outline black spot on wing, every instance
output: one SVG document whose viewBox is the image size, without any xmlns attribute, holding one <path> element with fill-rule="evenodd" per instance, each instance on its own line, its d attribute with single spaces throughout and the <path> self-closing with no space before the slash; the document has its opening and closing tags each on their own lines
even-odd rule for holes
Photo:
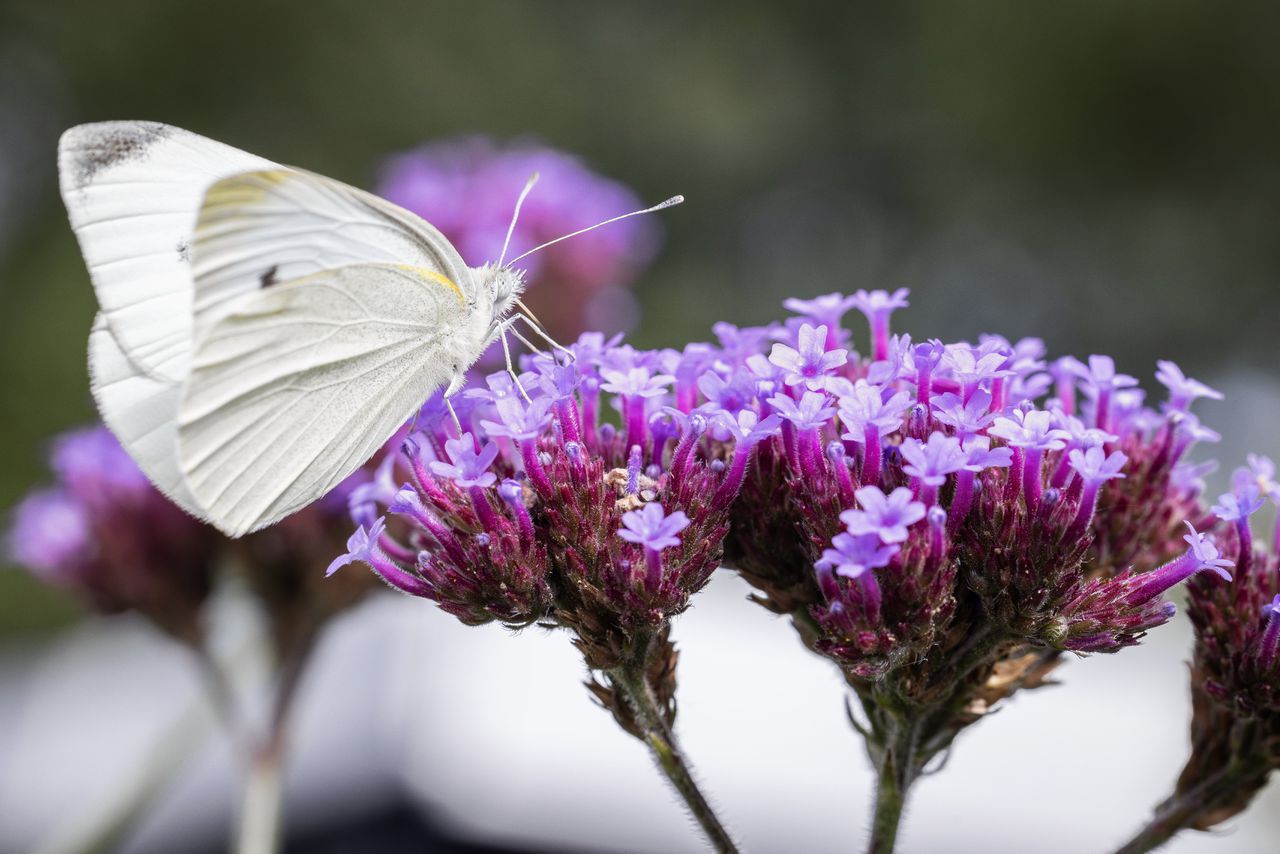
<svg viewBox="0 0 1280 854">
<path fill-rule="evenodd" d="M 180 262 L 185 263 L 190 263 L 190 244 L 185 238 L 179 240 L 176 248 L 178 256 Z"/>
<path fill-rule="evenodd" d="M 92 135 L 77 151 L 75 180 L 77 187 L 84 187 L 101 171 L 120 163 L 141 159 L 152 144 L 168 135 L 171 128 L 161 124 L 152 122 L 113 122 L 93 126 Z"/>
<path fill-rule="evenodd" d="M 260 285 L 264 289 L 278 283 L 277 275 L 278 269 L 278 265 L 273 265 L 259 277 Z"/>
</svg>

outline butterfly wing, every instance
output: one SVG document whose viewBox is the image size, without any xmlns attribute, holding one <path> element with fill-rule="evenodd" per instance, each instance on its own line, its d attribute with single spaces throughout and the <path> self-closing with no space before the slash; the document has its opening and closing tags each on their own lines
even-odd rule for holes
<svg viewBox="0 0 1280 854">
<path fill-rule="evenodd" d="M 169 498 L 193 515 L 204 517 L 180 472 L 176 455 L 177 414 L 181 388 L 179 384 L 149 376 L 129 359 L 103 315 L 99 313 L 91 332 L 89 342 L 91 389 L 103 420 L 153 483 Z"/>
<path fill-rule="evenodd" d="M 328 178 L 301 170 L 269 169 L 230 176 L 209 186 L 198 214 L 193 252 L 195 286 L 196 338 L 232 308 L 242 294 L 327 270 L 355 264 L 402 264 L 426 270 L 467 298 L 472 281 L 463 259 L 441 233 L 419 217 L 373 195 Z"/>
<path fill-rule="evenodd" d="M 61 193 L 88 267 L 102 313 L 120 349 L 140 371 L 159 381 L 181 382 L 186 374 L 191 340 L 193 283 L 189 259 L 197 212 L 207 187 L 226 175 L 277 167 L 270 161 L 174 127 L 151 122 L 123 121 L 81 125 L 64 132 L 59 145 L 59 173 Z"/>
<path fill-rule="evenodd" d="M 453 379 L 479 355 L 485 328 L 457 290 L 440 283 L 434 270 L 389 264 L 358 264 L 327 270 L 263 289 L 238 301 L 197 340 L 191 371 L 179 405 L 178 462 L 198 504 L 216 526 L 234 537 L 269 524 L 323 496 L 376 452 L 432 391 Z"/>
</svg>

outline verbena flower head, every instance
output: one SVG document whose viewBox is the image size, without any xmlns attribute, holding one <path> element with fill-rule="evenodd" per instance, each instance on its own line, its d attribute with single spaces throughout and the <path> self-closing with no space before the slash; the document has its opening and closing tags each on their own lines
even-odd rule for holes
<svg viewBox="0 0 1280 854">
<path fill-rule="evenodd" d="M 149 481 L 106 427 L 97 426 L 65 433 L 53 440 L 50 461 L 57 483 L 29 494 L 14 510 L 7 541 L 10 557 L 48 583 L 68 590 L 102 613 L 134 610 L 185 643 L 199 644 L 204 632 L 202 608 L 218 566 L 234 554 L 236 564 L 267 613 L 278 653 L 289 654 L 314 633 L 316 625 L 359 599 L 370 586 L 356 577 L 334 584 L 324 582 L 323 571 L 341 544 L 334 533 L 351 506 L 362 512 L 370 494 L 385 492 L 386 486 L 362 470 L 312 506 L 271 527 L 233 541 L 191 517 L 162 495 Z"/>
<path fill-rule="evenodd" d="M 525 359 L 525 367 L 542 376 L 563 377 L 571 364 L 580 380 L 524 383 L 532 399 L 479 400 L 465 423 L 470 431 L 456 438 L 452 420 L 432 406 L 424 407 L 417 431 L 387 463 L 398 492 L 379 501 L 386 527 L 356 532 L 347 559 L 365 561 L 388 585 L 435 602 L 465 622 L 557 623 L 574 630 L 592 668 L 607 670 L 632 653 L 627 647 L 638 631 L 665 635 L 667 620 L 687 607 L 690 596 L 704 585 L 717 565 L 731 506 L 747 470 L 753 445 L 777 433 L 780 418 L 742 406 L 735 412 L 718 405 L 688 413 L 676 406 L 678 394 L 722 390 L 712 382 L 678 387 L 679 353 L 637 350 L 621 343 L 588 340 L 573 346 L 574 359 L 541 355 Z M 612 408 L 621 412 L 621 430 L 604 417 Z M 713 427 L 729 439 L 727 446 L 710 439 Z M 725 374 L 733 376 L 739 366 L 725 363 Z"/>
<path fill-rule="evenodd" d="M 817 621 L 822 633 L 808 641 L 861 679 L 881 680 L 902 669 L 903 686 L 927 684 L 942 677 L 920 674 L 947 661 L 947 641 L 980 629 L 1006 639 L 1006 649 L 1033 650 L 1007 688 L 1034 683 L 1058 651 L 1103 652 L 1130 645 L 1173 613 L 1162 595 L 1177 579 L 1203 569 L 1225 571 L 1229 556 L 1210 556 L 1212 540 L 1183 541 L 1186 521 L 1200 529 L 1212 519 L 1185 462 L 1190 449 L 1213 436 L 1183 409 L 1151 410 L 1109 358 L 1049 361 L 1042 341 L 983 336 L 977 344 L 930 341 L 915 345 L 877 325 L 905 302 L 905 292 L 856 299 L 870 320 L 871 358 L 824 359 L 828 340 L 857 344 L 858 334 L 776 325 L 770 358 L 764 359 L 766 343 L 719 356 L 726 364 L 744 364 L 763 378 L 765 362 L 780 372 L 783 388 L 749 402 L 737 417 L 756 411 L 782 417 L 780 434 L 758 441 L 753 465 L 735 507 L 727 560 L 758 588 L 767 607 Z M 790 301 L 788 307 L 814 319 L 837 320 L 849 306 L 834 297 L 815 302 Z M 849 559 L 851 549 L 870 548 L 873 541 L 897 548 L 880 567 Z M 1075 404 L 1080 395 L 1090 401 L 1082 414 Z M 1005 694 L 983 695 L 988 706 Z"/>
<path fill-rule="evenodd" d="M 1231 492 L 1221 495 L 1213 509 L 1212 534 L 1199 534 L 1196 562 L 1221 566 L 1226 560 L 1235 563 L 1229 578 L 1201 571 L 1188 583 L 1188 612 L 1196 636 L 1191 675 L 1192 709 L 1191 755 L 1178 779 L 1176 794 L 1183 796 L 1213 780 L 1227 780 L 1231 786 L 1220 786 L 1213 809 L 1200 814 L 1190 826 L 1206 830 L 1245 809 L 1273 770 L 1280 767 L 1280 538 L 1271 538 L 1260 547 L 1254 543 L 1249 523 L 1265 506 L 1263 498 L 1275 473 L 1268 459 L 1251 455 L 1246 466 L 1234 471 Z"/>
<path fill-rule="evenodd" d="M 55 486 L 30 493 L 15 509 L 7 539 L 10 557 L 49 583 L 77 594 L 95 609 L 109 614 L 130 609 L 142 612 L 169 632 L 189 640 L 199 633 L 198 611 L 210 588 L 212 568 L 210 545 L 219 537 L 214 531 L 191 518 L 157 491 L 110 432 L 102 426 L 71 431 L 54 439 L 50 461 L 57 480 Z"/>
<path fill-rule="evenodd" d="M 532 143 L 500 144 L 479 136 L 437 142 L 387 159 L 374 192 L 426 218 L 454 244 L 468 264 L 477 265 L 498 260 L 517 195 L 531 175 L 538 173 L 541 180 L 526 200 L 506 257 L 510 259 L 547 241 L 643 206 L 632 190 L 593 171 L 572 155 Z M 636 308 L 626 288 L 652 259 L 660 241 L 661 223 L 653 217 L 636 217 L 582 235 L 530 256 L 520 263 L 526 269 L 527 301 L 556 334 L 567 336 L 597 325 L 616 328 L 627 324 Z"/>
</svg>

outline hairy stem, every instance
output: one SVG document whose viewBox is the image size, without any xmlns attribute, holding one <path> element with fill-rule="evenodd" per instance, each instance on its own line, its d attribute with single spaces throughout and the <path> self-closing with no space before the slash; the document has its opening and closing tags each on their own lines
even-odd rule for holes
<svg viewBox="0 0 1280 854">
<path fill-rule="evenodd" d="M 1116 854 L 1142 854 L 1155 850 L 1169 841 L 1178 833 L 1192 826 L 1199 819 L 1211 813 L 1234 798 L 1238 787 L 1251 788 L 1255 786 L 1248 772 L 1236 762 L 1205 777 L 1197 784 L 1184 792 L 1176 792 L 1158 806 L 1152 819 L 1125 844 L 1117 850 Z"/>
<path fill-rule="evenodd" d="M 646 677 L 644 665 L 627 664 L 609 671 L 612 683 L 624 696 L 633 711 L 644 741 L 649 747 L 660 768 L 706 834 L 715 851 L 725 854 L 736 854 L 738 848 L 694 780 L 691 769 L 678 746 L 673 732 L 665 722 L 656 696 Z"/>
<path fill-rule="evenodd" d="M 891 725 L 882 742 L 876 749 L 877 787 L 871 834 L 867 850 L 871 854 L 893 854 L 909 787 L 919 774 L 924 761 L 918 756 L 919 724 L 915 721 L 898 721 Z"/>
</svg>

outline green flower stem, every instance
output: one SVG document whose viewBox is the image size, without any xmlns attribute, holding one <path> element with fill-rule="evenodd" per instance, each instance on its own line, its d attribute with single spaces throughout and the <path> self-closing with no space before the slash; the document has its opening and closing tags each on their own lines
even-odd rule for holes
<svg viewBox="0 0 1280 854">
<path fill-rule="evenodd" d="M 624 665 L 609 672 L 612 683 L 624 696 L 633 711 L 645 742 L 652 752 L 659 766 L 706 834 L 715 851 L 725 854 L 737 854 L 738 848 L 695 782 L 690 768 L 660 710 L 660 705 L 641 666 Z"/>
<path fill-rule="evenodd" d="M 1183 830 L 1190 828 L 1201 818 L 1214 812 L 1223 805 L 1237 799 L 1240 788 L 1248 791 L 1257 788 L 1256 775 L 1259 769 L 1250 769 L 1237 762 L 1205 777 L 1196 785 L 1184 792 L 1173 794 L 1157 807 L 1153 818 L 1124 845 L 1117 850 L 1115 854 L 1143 854 L 1157 849 Z"/>
<path fill-rule="evenodd" d="M 893 854 L 909 787 L 919 775 L 923 762 L 919 754 L 919 725 L 914 721 L 894 721 L 881 744 L 874 749 L 877 774 L 877 788 L 871 834 L 867 850 L 871 854 Z"/>
</svg>

